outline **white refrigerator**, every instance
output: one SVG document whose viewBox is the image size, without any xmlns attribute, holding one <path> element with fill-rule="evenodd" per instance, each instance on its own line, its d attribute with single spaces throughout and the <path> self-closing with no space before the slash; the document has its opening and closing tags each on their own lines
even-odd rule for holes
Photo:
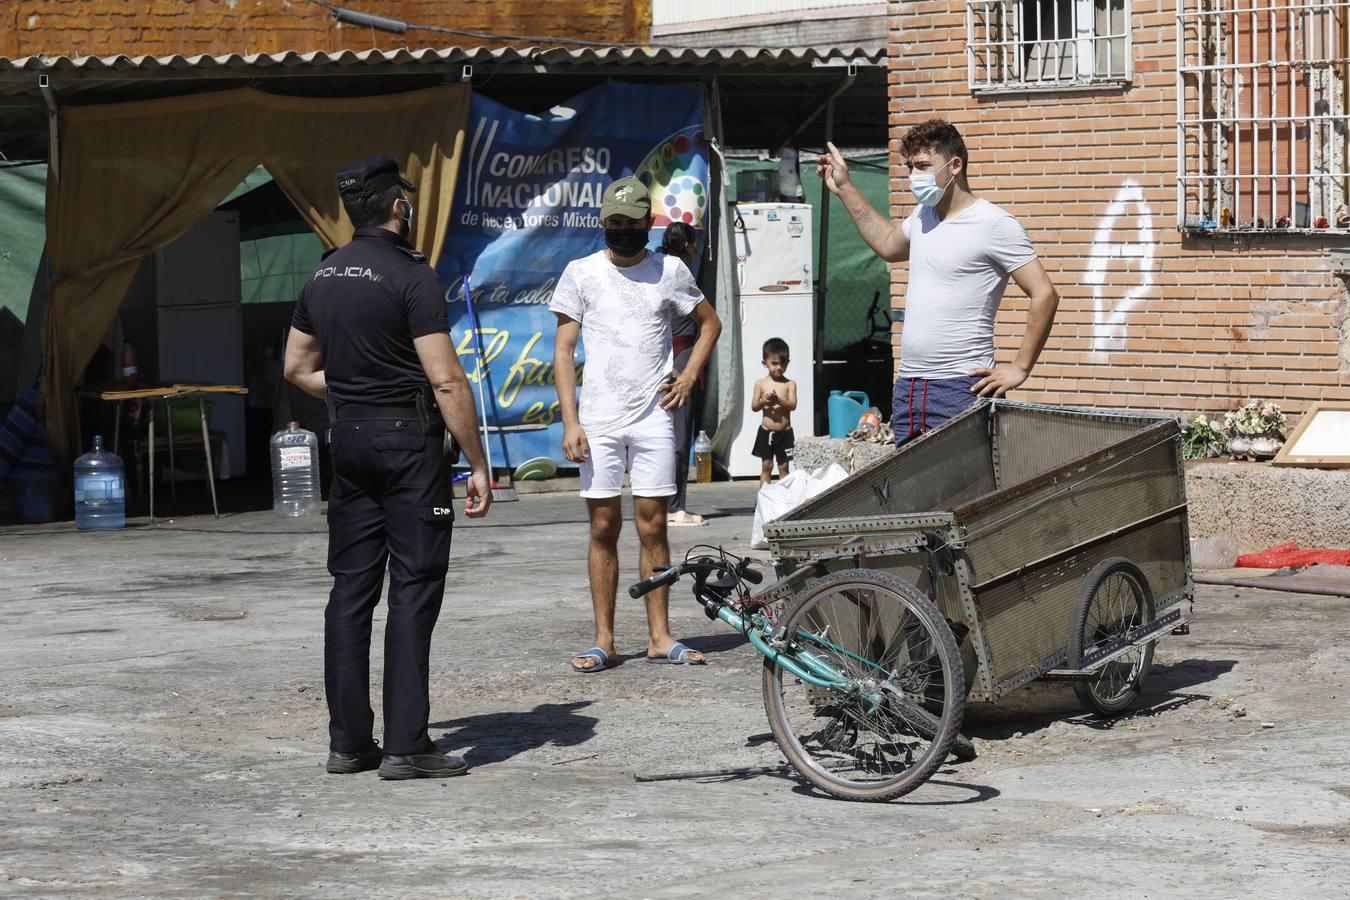
<svg viewBox="0 0 1350 900">
<path fill-rule="evenodd" d="M 155 253 L 159 365 L 158 378 L 163 382 L 244 385 L 239 213 L 217 211 L 208 216 L 177 240 Z M 226 434 L 227 460 L 217 460 L 217 478 L 245 475 L 245 397 L 217 394 L 204 397 L 211 404 L 210 427 Z"/>
<path fill-rule="evenodd" d="M 739 410 L 725 464 L 731 477 L 759 476 L 762 462 L 751 455 L 762 414 L 749 410 L 755 381 L 768 374 L 762 363 L 764 341 L 777 336 L 787 342 L 791 359 L 785 376 L 797 383 L 798 408 L 790 415 L 796 438 L 814 435 L 814 295 L 812 265 L 812 210 L 809 204 L 767 203 L 741 203 L 735 207 L 733 222 L 737 254 L 737 307 L 743 375 Z"/>
</svg>

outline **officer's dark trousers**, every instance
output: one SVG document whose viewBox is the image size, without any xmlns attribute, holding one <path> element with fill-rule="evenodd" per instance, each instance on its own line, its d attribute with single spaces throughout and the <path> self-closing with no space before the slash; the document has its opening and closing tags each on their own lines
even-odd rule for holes
<svg viewBox="0 0 1350 900">
<path fill-rule="evenodd" d="M 356 753 L 372 739 L 373 715 L 369 699 L 369 653 L 373 613 L 381 594 L 386 563 L 390 577 L 385 642 L 385 670 L 383 686 L 384 753 L 401 755 L 422 752 L 432 747 L 427 731 L 429 650 L 444 591 L 451 537 L 450 482 L 440 434 L 425 436 L 416 420 L 340 422 L 333 425 L 331 448 L 334 473 L 329 501 L 329 570 L 335 580 L 325 614 L 325 683 L 330 716 L 330 750 Z"/>
</svg>

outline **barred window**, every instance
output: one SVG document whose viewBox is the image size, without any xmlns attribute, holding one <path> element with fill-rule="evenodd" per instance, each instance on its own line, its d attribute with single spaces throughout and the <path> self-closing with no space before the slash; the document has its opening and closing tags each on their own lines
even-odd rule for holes
<svg viewBox="0 0 1350 900">
<path fill-rule="evenodd" d="M 1042 89 L 1061 90 L 1080 86 L 1125 85 L 1131 80 L 1130 0 L 967 0 L 968 76 L 971 89 L 977 92 L 1018 92 Z"/>
<path fill-rule="evenodd" d="M 1178 164 L 1177 197 L 1179 226 L 1190 231 L 1284 231 L 1289 232 L 1350 231 L 1350 165 L 1346 136 L 1350 98 L 1350 4 L 1347 0 L 1181 0 L 1177 22 L 1178 62 Z"/>
</svg>

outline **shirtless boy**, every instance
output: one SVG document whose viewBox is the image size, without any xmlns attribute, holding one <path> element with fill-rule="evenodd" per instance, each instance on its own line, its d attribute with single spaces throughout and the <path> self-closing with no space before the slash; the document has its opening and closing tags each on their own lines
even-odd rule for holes
<svg viewBox="0 0 1350 900">
<path fill-rule="evenodd" d="M 789 360 L 789 347 L 781 338 L 770 338 L 763 346 L 763 363 L 769 374 L 755 383 L 751 406 L 751 411 L 764 413 L 751 454 L 762 460 L 760 482 L 765 485 L 771 481 L 775 459 L 778 464 L 778 472 L 780 479 L 788 473 L 794 438 L 789 414 L 797 407 L 796 383 L 784 377 Z"/>
</svg>

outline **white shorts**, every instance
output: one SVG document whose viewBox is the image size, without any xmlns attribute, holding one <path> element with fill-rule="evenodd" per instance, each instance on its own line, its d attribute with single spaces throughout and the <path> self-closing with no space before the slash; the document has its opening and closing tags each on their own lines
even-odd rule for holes
<svg viewBox="0 0 1350 900">
<path fill-rule="evenodd" d="M 643 497 L 664 497 L 676 494 L 675 469 L 677 456 L 673 414 L 659 406 L 659 400 L 638 420 L 614 432 L 597 436 L 587 435 L 590 450 L 589 459 L 579 465 L 581 484 L 580 497 L 599 499 L 621 496 L 625 473 L 629 476 L 633 496 Z"/>
</svg>

